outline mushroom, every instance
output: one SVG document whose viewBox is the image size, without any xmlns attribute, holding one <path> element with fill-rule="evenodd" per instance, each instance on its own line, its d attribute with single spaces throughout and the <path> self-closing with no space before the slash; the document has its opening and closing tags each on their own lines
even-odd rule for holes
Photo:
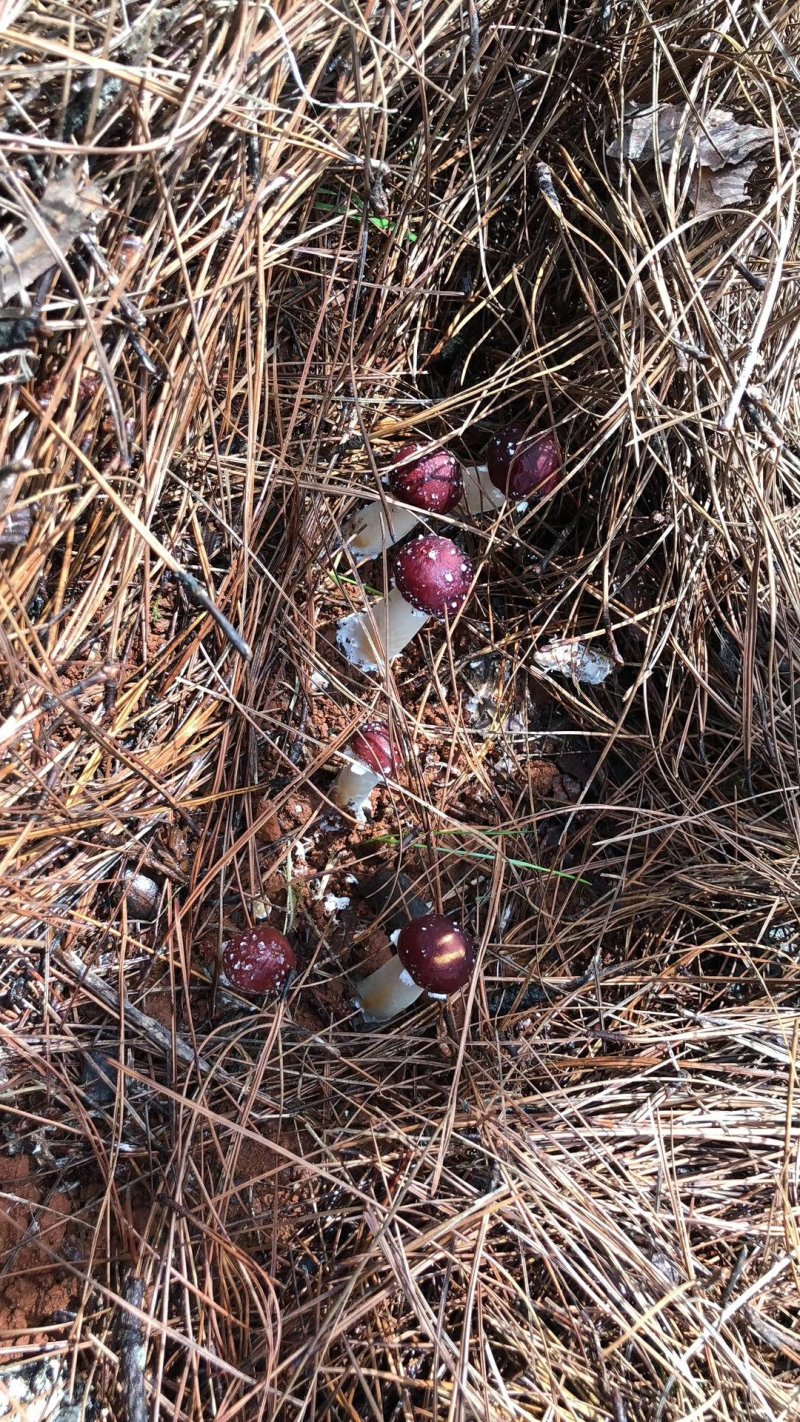
<svg viewBox="0 0 800 1422">
<path fill-rule="evenodd" d="M 355 561 L 360 562 L 377 557 L 382 551 L 406 536 L 419 523 L 419 512 L 442 514 L 450 512 L 461 499 L 464 487 L 462 470 L 458 460 L 446 448 L 436 449 L 410 444 L 401 450 L 388 474 L 388 486 L 392 498 L 412 507 L 405 508 L 389 503 L 385 508 L 382 500 L 376 500 L 358 512 L 345 529 L 344 542 Z"/>
<path fill-rule="evenodd" d="M 396 954 L 358 985 L 357 1003 L 368 1020 L 387 1021 L 410 1005 L 426 990 L 431 997 L 443 1000 L 464 987 L 471 977 L 477 958 L 475 946 L 452 920 L 441 914 L 431 913 L 408 921 L 396 935 Z"/>
<path fill-rule="evenodd" d="M 394 660 L 431 617 L 444 618 L 457 612 L 466 598 L 473 576 L 473 565 L 452 540 L 435 535 L 424 535 L 410 542 L 398 554 L 394 569 L 395 587 L 365 612 L 352 614 L 338 622 L 337 642 L 348 662 L 364 671 L 377 671 L 380 665 Z"/>
<path fill-rule="evenodd" d="M 544 497 L 550 494 L 558 483 L 562 467 L 562 455 L 556 436 L 549 432 L 530 436 L 524 423 L 515 422 L 501 428 L 491 439 L 487 447 L 486 464 L 464 467 L 465 502 L 469 511 L 473 513 L 502 508 L 508 498 L 519 500 Z"/>
<path fill-rule="evenodd" d="M 297 957 L 292 946 L 283 934 L 266 923 L 251 928 L 232 939 L 225 945 L 222 956 L 222 965 L 226 978 L 232 986 L 245 993 L 266 994 L 281 991 L 297 966 Z"/>
<path fill-rule="evenodd" d="M 365 723 L 352 738 L 348 747 L 348 760 L 331 787 L 330 798 L 335 805 L 354 814 L 357 824 L 366 823 L 365 808 L 369 803 L 372 790 L 382 781 L 397 773 L 401 761 L 395 750 L 388 726 L 383 721 L 373 720 Z"/>
<path fill-rule="evenodd" d="M 503 428 L 492 437 L 487 448 L 487 463 L 488 477 L 492 484 L 503 496 L 517 500 L 538 499 L 550 495 L 559 483 L 563 462 L 561 450 L 556 436 L 549 431 L 531 436 L 523 424 L 515 423 Z"/>
</svg>

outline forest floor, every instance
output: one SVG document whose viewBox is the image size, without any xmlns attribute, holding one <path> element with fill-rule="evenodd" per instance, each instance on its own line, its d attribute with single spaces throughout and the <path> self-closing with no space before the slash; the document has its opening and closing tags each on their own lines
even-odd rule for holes
<svg viewBox="0 0 800 1422">
<path fill-rule="evenodd" d="M 669 1422 L 791 1419 L 800 1415 L 798 1056 L 800 589 L 798 23 L 794 7 L 723 0 L 540 0 L 122 4 L 10 0 L 0 28 L 0 903 L 0 1416 L 31 1422 L 254 1422 Z M 358 565 L 341 533 L 352 510 L 386 496 L 381 476 L 410 440 L 443 447 L 474 466 L 509 420 L 559 439 L 561 480 L 538 501 L 424 519 L 473 560 L 472 593 L 451 622 L 431 621 L 387 669 L 368 675 L 346 664 L 335 624 L 386 590 L 393 553 Z M 446 1003 L 425 998 L 386 1025 L 367 1024 L 352 1001 L 358 980 L 390 956 L 392 931 L 424 903 L 458 920 L 479 948 L 476 977 Z M 376 790 L 364 825 L 332 806 L 329 791 L 358 724 L 377 715 L 406 749 L 403 769 Z M 220 972 L 225 942 L 264 920 L 289 936 L 299 968 L 279 997 L 243 995 Z"/>
</svg>

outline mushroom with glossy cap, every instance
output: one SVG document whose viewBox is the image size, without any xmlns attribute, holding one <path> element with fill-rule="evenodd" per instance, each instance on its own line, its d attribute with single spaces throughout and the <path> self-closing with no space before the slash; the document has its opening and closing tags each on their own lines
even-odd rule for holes
<svg viewBox="0 0 800 1422">
<path fill-rule="evenodd" d="M 386 723 L 378 720 L 369 720 L 357 731 L 349 743 L 346 763 L 331 787 L 330 798 L 337 807 L 352 813 L 359 824 L 366 823 L 365 809 L 370 802 L 371 792 L 379 783 L 396 774 L 402 763 Z"/>
<path fill-rule="evenodd" d="M 549 431 L 531 435 L 524 424 L 514 422 L 500 430 L 492 437 L 487 448 L 487 464 L 488 476 L 492 484 L 503 496 L 517 500 L 539 499 L 550 495 L 559 484 L 563 462 L 561 450 L 556 435 Z"/>
<path fill-rule="evenodd" d="M 394 660 L 431 617 L 448 618 L 460 609 L 469 591 L 473 574 L 472 563 L 451 539 L 427 534 L 410 542 L 398 554 L 394 569 L 395 586 L 386 597 L 379 599 L 366 613 L 354 613 L 338 622 L 337 642 L 347 661 L 365 671 L 377 671 L 380 665 Z"/>
<path fill-rule="evenodd" d="M 433 913 L 409 920 L 396 934 L 396 954 L 359 984 L 357 1001 L 365 1017 L 373 1021 L 387 1021 L 410 1005 L 425 991 L 432 997 L 445 999 L 464 987 L 471 978 L 477 958 L 475 946 L 452 920 L 444 915 Z"/>
<path fill-rule="evenodd" d="M 402 539 L 417 525 L 421 513 L 446 514 L 456 506 L 462 497 L 464 487 L 462 467 L 455 456 L 445 448 L 438 449 L 413 444 L 401 449 L 387 476 L 390 497 L 412 507 L 406 508 L 378 499 L 356 514 L 345 528 L 344 542 L 355 562 L 376 558 L 382 551 Z"/>
<path fill-rule="evenodd" d="M 464 475 L 465 501 L 470 512 L 483 512 L 492 508 L 501 509 L 508 499 L 519 501 L 544 498 L 553 492 L 560 479 L 563 462 L 559 441 L 552 432 L 529 434 L 527 426 L 520 422 L 514 422 L 503 427 L 492 436 L 487 447 L 485 465 L 465 466 Z"/>
<path fill-rule="evenodd" d="M 232 986 L 245 993 L 265 994 L 281 992 L 297 965 L 297 956 L 288 939 L 275 928 L 267 924 L 261 924 L 247 930 L 230 940 L 223 949 L 222 965 L 225 976 Z"/>
</svg>

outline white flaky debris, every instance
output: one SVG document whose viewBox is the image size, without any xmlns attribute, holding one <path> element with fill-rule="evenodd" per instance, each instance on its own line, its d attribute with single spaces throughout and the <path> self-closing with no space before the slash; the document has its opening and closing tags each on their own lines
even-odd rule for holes
<svg viewBox="0 0 800 1422">
<path fill-rule="evenodd" d="M 56 1417 L 65 1399 L 65 1381 L 66 1371 L 62 1362 L 55 1359 L 48 1359 L 43 1362 L 4 1369 L 0 1381 L 0 1419 L 12 1419 L 16 1422 L 48 1422 Z"/>
<path fill-rule="evenodd" d="M 594 648 L 584 641 L 555 641 L 534 653 L 534 662 L 545 673 L 557 673 L 588 685 L 598 685 L 605 681 L 613 670 L 614 662 L 605 652 Z"/>
<path fill-rule="evenodd" d="M 330 892 L 325 894 L 323 901 L 323 907 L 326 914 L 330 916 L 335 916 L 350 906 L 351 900 L 349 896 L 338 896 Z"/>
</svg>

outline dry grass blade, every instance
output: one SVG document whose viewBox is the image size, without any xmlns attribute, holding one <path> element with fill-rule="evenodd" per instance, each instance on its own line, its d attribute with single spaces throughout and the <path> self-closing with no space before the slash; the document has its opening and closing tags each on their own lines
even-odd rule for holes
<svg viewBox="0 0 800 1422">
<path fill-rule="evenodd" d="M 797 16 L 791 7 L 712 0 L 628 4 L 424 3 L 55 6 L 40 1 L 8 8 L 0 35 L 0 288 L 0 897 L 3 903 L 0 1046 L 0 1417 L 80 1418 L 348 1422 L 663 1422 L 789 1419 L 800 1412 L 797 1102 L 800 610 Z M 381 472 L 402 439 L 430 438 L 479 463 L 489 436 L 511 417 L 555 429 L 566 456 L 561 487 L 541 504 L 437 520 L 475 559 L 476 592 L 451 630 L 431 623 L 382 679 L 355 675 L 336 653 L 334 623 L 384 589 L 388 559 L 355 568 L 340 547 L 343 522 L 359 501 L 382 498 Z M 382 1030 L 364 1030 L 349 998 L 412 903 L 457 915 L 480 943 L 482 972 L 463 1001 L 423 1004 Z M 333 815 L 328 791 L 349 737 L 366 712 L 386 719 L 410 756 L 400 779 L 376 790 L 367 828 Z M 239 998 L 217 974 L 223 940 L 266 915 L 293 937 L 302 969 L 279 1000 Z"/>
</svg>

